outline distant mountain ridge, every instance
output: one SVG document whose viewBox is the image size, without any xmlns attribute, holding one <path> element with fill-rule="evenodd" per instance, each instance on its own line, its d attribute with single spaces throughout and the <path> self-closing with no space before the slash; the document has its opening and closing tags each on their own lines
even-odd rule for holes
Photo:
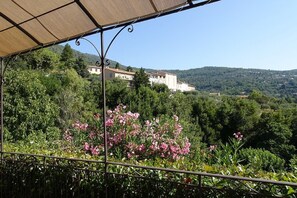
<svg viewBox="0 0 297 198">
<path fill-rule="evenodd" d="M 209 67 L 185 70 L 167 70 L 168 72 L 173 73 L 177 75 L 178 79 L 182 80 L 195 86 L 197 90 L 201 91 L 212 92 L 218 92 L 226 94 L 236 95 L 240 94 L 247 93 L 247 94 L 253 90 L 258 90 L 263 92 L 268 95 L 273 96 L 297 96 L 297 69 L 293 70 L 285 71 L 265 70 L 261 69 L 248 69 L 238 68 L 216 67 Z"/>
</svg>

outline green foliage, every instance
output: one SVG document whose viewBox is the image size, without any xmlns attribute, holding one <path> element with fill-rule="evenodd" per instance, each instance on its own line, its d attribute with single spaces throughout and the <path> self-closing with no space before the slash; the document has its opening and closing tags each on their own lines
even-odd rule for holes
<svg viewBox="0 0 297 198">
<path fill-rule="evenodd" d="M 217 146 L 218 145 L 212 145 L 209 147 L 209 151 L 214 153 L 213 159 L 211 159 L 210 164 L 214 163 L 215 164 L 222 166 L 227 167 L 237 166 L 241 161 L 239 156 L 239 152 L 242 147 L 244 143 L 242 141 L 242 137 L 240 137 L 240 138 L 235 135 L 238 138 L 233 138 L 228 141 L 230 142 L 225 144 L 221 143 Z M 239 136 L 242 136 L 240 132 L 238 132 Z"/>
<path fill-rule="evenodd" d="M 241 149 L 239 153 L 240 157 L 243 161 L 241 163 L 248 166 L 248 167 L 253 169 L 254 170 L 276 171 L 280 171 L 284 169 L 285 160 L 284 160 L 272 153 L 266 150 L 260 149 L 244 148 L 246 149 Z"/>
<path fill-rule="evenodd" d="M 158 84 L 156 83 L 152 85 L 152 89 L 157 92 L 160 93 L 165 92 L 169 92 L 170 91 L 167 85 L 165 84 Z"/>
<path fill-rule="evenodd" d="M 61 67 L 64 69 L 69 69 L 73 67 L 74 65 L 75 60 L 74 57 L 72 49 L 70 45 L 68 44 L 66 44 L 61 54 L 60 60 L 62 63 Z"/>
<path fill-rule="evenodd" d="M 70 45 L 68 44 L 67 43 L 64 47 L 64 48 L 61 54 L 60 61 L 66 62 L 73 59 L 74 57 L 72 49 Z"/>
<path fill-rule="evenodd" d="M 138 71 L 136 71 L 134 77 L 133 82 L 133 86 L 137 91 L 140 87 L 144 86 L 145 87 L 149 87 L 150 85 L 149 77 L 148 74 L 146 74 L 144 69 L 142 68 Z"/>
<path fill-rule="evenodd" d="M 297 77 L 296 79 L 297 70 L 285 71 L 262 70 L 258 69 L 245 69 L 237 68 L 215 67 L 205 67 L 201 68 L 186 70 L 167 70 L 171 73 L 177 74 L 178 79 L 189 83 L 195 86 L 197 90 L 201 91 L 218 93 L 217 92 L 229 95 L 245 95 L 250 93 L 254 90 L 258 90 L 269 96 L 280 97 L 291 97 L 296 99 L 296 94 Z"/>
<path fill-rule="evenodd" d="M 45 49 L 40 49 L 42 50 L 38 50 L 28 55 L 26 58 L 27 63 L 29 67 L 29 69 L 36 69 L 51 70 L 55 68 L 58 63 L 58 58 L 57 54 L 54 53 L 49 50 Z"/>
<path fill-rule="evenodd" d="M 129 91 L 128 84 L 126 81 L 116 78 L 106 82 L 106 97 L 107 103 L 109 108 L 113 109 L 120 104 L 125 104 L 127 100 L 128 102 L 128 97 Z M 102 96 L 98 96 L 101 98 L 102 98 Z M 102 105 L 102 102 L 101 103 Z"/>
<path fill-rule="evenodd" d="M 130 66 L 129 65 L 126 69 L 126 71 L 133 72 L 133 68 Z"/>
<path fill-rule="evenodd" d="M 43 74 L 37 71 L 25 71 L 18 70 L 14 71 L 8 71 L 6 81 L 8 85 L 5 90 L 5 115 L 4 120 L 6 124 L 5 127 L 10 133 L 14 140 L 26 138 L 30 133 L 37 132 L 41 132 L 46 133 L 47 129 L 54 126 L 58 116 L 58 107 L 46 93 L 46 87 L 41 83 L 40 78 Z"/>
<path fill-rule="evenodd" d="M 295 173 L 297 173 L 297 155 L 295 155 L 291 158 L 290 163 L 289 165 L 291 170 Z"/>
<path fill-rule="evenodd" d="M 61 129 L 65 130 L 76 120 L 85 120 L 91 117 L 95 111 L 94 97 L 90 94 L 93 93 L 89 89 L 89 82 L 83 79 L 77 74 L 75 70 L 71 69 L 61 73 L 60 78 L 61 83 L 64 89 L 57 93 L 55 98 L 56 102 L 59 106 L 60 112 L 58 122 Z"/>
<path fill-rule="evenodd" d="M 277 155 L 287 160 L 288 160 L 295 151 L 296 150 L 295 146 L 290 144 L 290 141 L 292 137 L 292 132 L 289 127 L 286 123 L 288 121 L 288 117 L 285 117 L 283 113 L 279 111 L 273 112 L 262 113 L 261 120 L 256 128 L 256 132 L 252 140 L 253 141 L 253 145 L 259 148 L 263 148 L 268 150 Z"/>
<path fill-rule="evenodd" d="M 10 68 L 17 69 L 24 69 L 43 70 L 48 71 L 52 70 L 56 68 L 58 63 L 59 63 L 59 56 L 55 53 L 47 49 L 40 49 L 25 55 L 21 55 L 12 61 L 10 65 Z"/>
<path fill-rule="evenodd" d="M 90 74 L 89 73 L 87 69 L 87 66 L 83 56 L 78 56 L 80 57 L 76 58 L 74 66 L 74 68 L 79 75 L 84 78 L 89 77 Z"/>
<path fill-rule="evenodd" d="M 155 118 L 157 114 L 156 110 L 159 103 L 159 98 L 156 92 L 152 90 L 148 87 L 142 86 L 140 86 L 137 91 L 135 89 L 132 93 L 131 91 L 130 94 L 129 100 L 132 101 L 129 105 L 130 110 L 136 112 L 140 113 L 143 117 L 142 119 L 146 119 L 151 120 L 154 116 Z"/>
<path fill-rule="evenodd" d="M 206 143 L 211 144 L 217 143 L 220 138 L 219 135 L 219 131 L 217 130 L 216 123 L 216 119 L 220 119 L 216 116 L 216 114 L 218 110 L 217 108 L 218 106 L 216 101 L 210 98 L 199 97 L 193 102 L 191 116 L 192 114 L 192 119 L 194 119 L 194 123 L 200 126 L 201 130 L 203 134 L 202 139 L 202 141 Z M 228 117 L 224 117 L 225 120 Z"/>
<path fill-rule="evenodd" d="M 120 69 L 120 64 L 117 62 L 115 66 L 116 69 Z"/>
<path fill-rule="evenodd" d="M 191 120 L 190 113 L 191 115 L 192 109 L 192 98 L 183 94 L 184 93 L 178 92 L 170 96 L 170 102 L 171 106 L 172 114 L 177 115 L 182 119 L 185 120 Z"/>
</svg>

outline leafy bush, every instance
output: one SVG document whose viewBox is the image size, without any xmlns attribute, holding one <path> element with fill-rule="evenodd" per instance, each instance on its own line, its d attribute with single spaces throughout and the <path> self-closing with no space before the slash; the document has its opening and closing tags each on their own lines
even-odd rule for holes
<svg viewBox="0 0 297 198">
<path fill-rule="evenodd" d="M 297 155 L 294 155 L 292 159 L 290 161 L 290 168 L 293 172 L 297 173 Z"/>
<path fill-rule="evenodd" d="M 284 160 L 272 153 L 266 150 L 260 149 L 259 149 L 246 148 L 239 151 L 239 155 L 242 160 L 243 160 L 242 163 L 249 166 L 254 169 L 258 170 L 275 171 L 283 170 L 284 168 L 285 160 Z"/>
<path fill-rule="evenodd" d="M 218 145 L 212 145 L 208 148 L 211 158 L 207 159 L 207 163 L 209 164 L 213 164 L 230 167 L 231 166 L 235 165 L 235 166 L 239 164 L 240 160 L 238 154 L 239 151 L 243 145 L 243 135 L 240 133 L 242 132 L 238 132 L 233 134 L 234 138 L 230 139 L 229 138 L 229 143 L 224 144 L 222 143 Z"/>
<path fill-rule="evenodd" d="M 189 155 L 191 144 L 187 138 L 183 138 L 181 133 L 183 129 L 179 121 L 177 116 L 173 116 L 173 118 L 161 117 L 152 121 L 147 120 L 144 125 L 141 125 L 139 119 L 139 113 L 125 112 L 125 106 L 119 104 L 113 111 L 108 109 L 106 122 L 107 132 L 108 152 L 116 158 L 123 159 L 121 158 L 152 159 L 158 157 L 176 160 L 185 155 Z M 78 121 L 74 124 L 72 129 L 67 130 L 64 135 L 64 139 L 75 146 L 85 150 L 84 151 L 92 155 L 100 155 L 104 150 L 103 144 L 104 140 L 102 128 L 103 120 L 99 115 L 94 115 L 94 122 L 90 124 L 82 123 Z"/>
<path fill-rule="evenodd" d="M 10 86 L 6 86 L 4 98 L 5 102 L 5 114 L 4 118 L 5 126 L 6 130 L 10 132 L 10 139 L 17 140 L 22 140 L 26 139 L 29 134 L 38 132 L 45 133 L 48 127 L 54 127 L 57 120 L 58 114 L 58 106 L 53 102 L 51 97 L 46 94 L 46 87 L 42 84 L 40 79 L 43 74 L 37 71 L 27 71 L 18 70 L 14 71 L 8 71 L 6 79 L 6 83 Z"/>
</svg>

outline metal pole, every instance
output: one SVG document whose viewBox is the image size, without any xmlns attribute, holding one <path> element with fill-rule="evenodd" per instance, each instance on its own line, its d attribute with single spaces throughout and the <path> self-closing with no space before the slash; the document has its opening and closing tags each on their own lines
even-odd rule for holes
<svg viewBox="0 0 297 198">
<path fill-rule="evenodd" d="M 198 175 L 198 179 L 199 183 L 198 182 L 199 188 L 199 192 L 198 195 L 199 193 L 199 198 L 204 196 L 201 195 L 203 195 L 202 192 L 202 175 Z"/>
<path fill-rule="evenodd" d="M 104 51 L 104 43 L 103 30 L 100 35 L 101 49 L 100 63 L 102 72 L 101 71 L 102 81 L 102 87 L 103 105 L 103 123 L 104 141 L 104 166 L 105 164 L 104 174 L 106 186 L 105 187 L 105 197 L 108 197 L 108 177 L 107 173 L 108 169 L 108 165 L 107 161 L 108 161 L 107 139 L 106 122 L 106 96 L 105 77 L 105 55 L 106 55 Z"/>
<path fill-rule="evenodd" d="M 3 106 L 4 106 L 3 103 L 3 90 L 4 86 L 3 88 L 4 80 L 4 62 L 3 58 L 0 58 L 1 60 L 1 75 L 0 79 L 1 83 L 0 88 L 0 100 L 1 116 L 0 114 L 1 118 L 0 117 L 1 121 L 0 122 L 1 126 L 1 132 L 0 130 L 1 136 L 1 143 L 0 150 L 2 154 L 3 150 L 3 136 L 4 138 L 3 133 Z"/>
</svg>

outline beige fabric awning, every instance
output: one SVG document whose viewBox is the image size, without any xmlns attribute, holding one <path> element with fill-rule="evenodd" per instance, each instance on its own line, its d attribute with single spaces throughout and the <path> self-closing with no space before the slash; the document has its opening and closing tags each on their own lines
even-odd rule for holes
<svg viewBox="0 0 297 198">
<path fill-rule="evenodd" d="M 83 35 L 89 34 L 95 31 L 103 31 L 111 27 L 120 26 L 129 22 L 138 21 L 170 13 L 183 9 L 195 7 L 220 0 L 197 1 L 185 0 L 0 0 L 0 57 L 5 57 L 22 53 L 38 48 L 51 45 L 76 38 Z"/>
</svg>

